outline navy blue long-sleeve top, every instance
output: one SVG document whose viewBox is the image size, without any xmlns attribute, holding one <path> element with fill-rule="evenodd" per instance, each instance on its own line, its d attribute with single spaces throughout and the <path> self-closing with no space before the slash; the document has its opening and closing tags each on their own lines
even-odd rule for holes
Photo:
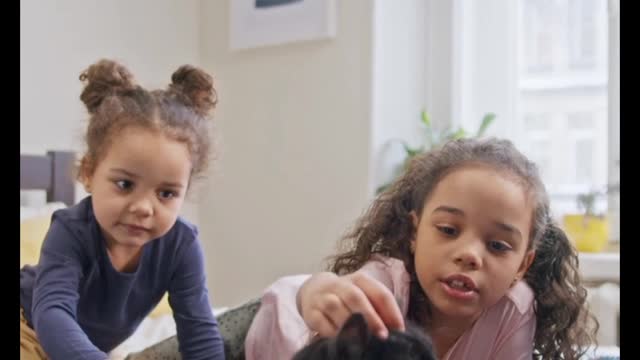
<svg viewBox="0 0 640 360">
<path fill-rule="evenodd" d="M 196 227 L 179 217 L 167 234 L 144 245 L 137 269 L 131 273 L 123 273 L 114 269 L 108 256 L 104 238 L 94 215 L 90 196 L 74 206 L 53 213 L 51 225 L 42 246 L 39 262 L 36 266 L 25 266 L 20 272 L 20 300 L 27 322 L 35 331 L 44 350 L 52 360 L 95 359 L 106 360 L 107 353 L 128 338 L 168 291 L 170 304 L 176 324 L 179 346 L 183 359 L 224 359 L 223 342 L 210 304 L 206 282 L 204 258 Z"/>
</svg>

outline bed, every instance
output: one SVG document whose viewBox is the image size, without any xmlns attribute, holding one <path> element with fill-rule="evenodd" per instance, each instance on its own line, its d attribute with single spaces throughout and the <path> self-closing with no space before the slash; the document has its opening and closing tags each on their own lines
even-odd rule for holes
<svg viewBox="0 0 640 360">
<path fill-rule="evenodd" d="M 72 177 L 75 158 L 75 153 L 68 151 L 50 151 L 43 155 L 20 155 L 20 190 L 40 190 L 46 192 L 46 203 L 61 202 L 69 206 L 75 203 L 75 183 Z"/>
<path fill-rule="evenodd" d="M 74 179 L 74 166 L 76 159 L 75 153 L 71 151 L 49 151 L 42 155 L 33 155 L 21 154 L 20 159 L 21 220 L 20 249 L 21 265 L 37 263 L 41 243 L 49 226 L 51 214 L 58 209 L 73 205 L 77 202 L 76 195 L 77 183 Z M 132 336 L 109 353 L 109 359 L 116 360 L 125 358 L 128 353 L 142 350 L 176 333 L 175 323 L 165 297 L 161 303 L 141 324 Z M 225 309 L 213 309 L 218 314 Z"/>
</svg>

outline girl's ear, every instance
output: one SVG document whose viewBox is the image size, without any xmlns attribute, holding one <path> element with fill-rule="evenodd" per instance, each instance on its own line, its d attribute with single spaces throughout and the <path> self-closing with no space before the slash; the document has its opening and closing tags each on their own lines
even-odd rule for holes
<svg viewBox="0 0 640 360">
<path fill-rule="evenodd" d="M 86 193 L 91 194 L 91 181 L 89 177 L 83 176 L 79 179 L 80 182 L 83 186 Z"/>
<path fill-rule="evenodd" d="M 413 254 L 415 253 L 416 243 L 416 236 L 419 223 L 419 219 L 414 209 L 409 214 L 410 217 L 414 228 L 414 231 L 412 235 L 410 247 L 411 247 L 411 253 Z"/>
<path fill-rule="evenodd" d="M 516 274 L 516 278 L 521 280 L 524 276 L 524 275 L 529 268 L 533 262 L 535 258 L 535 250 L 529 250 L 525 255 L 523 260 Z"/>
<path fill-rule="evenodd" d="M 90 182 L 88 181 L 83 181 L 82 183 L 84 187 L 86 193 L 91 194 L 91 189 Z"/>
</svg>

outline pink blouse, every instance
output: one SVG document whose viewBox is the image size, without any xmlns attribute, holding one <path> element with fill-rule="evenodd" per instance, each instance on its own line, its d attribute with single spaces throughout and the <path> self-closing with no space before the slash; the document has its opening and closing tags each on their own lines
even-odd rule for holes
<svg viewBox="0 0 640 360">
<path fill-rule="evenodd" d="M 449 350 L 442 360 L 515 360 L 532 358 L 533 342 L 536 326 L 534 310 L 534 295 L 532 289 L 523 281 L 519 281 L 504 297 L 491 307 L 485 310 L 471 328 L 466 331 Z M 245 355 L 247 360 L 276 360 L 289 359 L 308 342 L 312 334 L 297 310 L 296 301 L 296 294 L 301 285 L 310 275 L 285 276 L 267 288 L 263 295 L 261 306 L 253 321 L 245 340 Z M 408 307 L 410 277 L 401 261 L 396 259 L 379 257 L 379 261 L 372 260 L 363 266 L 363 271 L 385 284 L 392 292 L 399 303 L 401 312 L 406 316 Z"/>
</svg>

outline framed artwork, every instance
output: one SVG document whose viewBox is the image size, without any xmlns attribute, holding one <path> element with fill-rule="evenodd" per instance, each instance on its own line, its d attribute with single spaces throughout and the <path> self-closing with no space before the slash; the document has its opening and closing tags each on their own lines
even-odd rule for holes
<svg viewBox="0 0 640 360">
<path fill-rule="evenodd" d="M 336 29 L 336 0 L 230 0 L 230 46 L 232 50 L 244 49 L 276 45 L 295 42 L 324 39 L 335 37 Z"/>
</svg>

